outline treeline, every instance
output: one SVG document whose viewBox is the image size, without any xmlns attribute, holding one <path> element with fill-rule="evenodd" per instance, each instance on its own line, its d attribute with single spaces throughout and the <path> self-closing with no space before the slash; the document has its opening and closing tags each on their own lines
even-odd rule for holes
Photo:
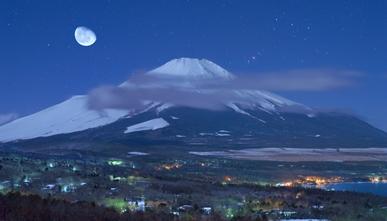
<svg viewBox="0 0 387 221">
<path fill-rule="evenodd" d="M 43 198 L 38 195 L 26 194 L 18 192 L 11 192 L 4 195 L 0 193 L 0 220 L 3 221 L 171 221 L 169 220 L 180 221 L 190 220 L 194 221 L 198 220 L 211 221 L 225 221 L 219 214 L 213 214 L 210 216 L 203 216 L 198 213 L 188 213 L 178 217 L 168 213 L 150 212 L 135 212 L 137 213 L 128 212 L 120 214 L 113 209 L 104 207 L 88 202 L 69 202 L 65 200 L 49 197 L 47 198 Z M 238 217 L 233 220 L 239 220 L 248 221 L 253 220 L 248 217 Z M 268 219 L 255 218 L 257 219 L 253 219 L 259 221 Z"/>
</svg>

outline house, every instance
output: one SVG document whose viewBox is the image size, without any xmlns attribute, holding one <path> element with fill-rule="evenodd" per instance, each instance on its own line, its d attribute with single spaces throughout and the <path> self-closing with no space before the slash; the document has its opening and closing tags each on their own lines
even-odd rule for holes
<svg viewBox="0 0 387 221">
<path fill-rule="evenodd" d="M 128 201 L 128 206 L 131 211 L 140 211 L 144 212 L 145 210 L 145 201 L 144 197 L 139 198 L 141 199 L 128 200 L 127 203 Z"/>
<path fill-rule="evenodd" d="M 212 208 L 210 207 L 203 207 L 202 206 L 201 211 L 204 215 L 210 215 L 212 212 Z"/>
<path fill-rule="evenodd" d="M 46 186 L 41 189 L 45 190 L 52 190 L 57 186 L 54 184 L 47 184 Z"/>
<path fill-rule="evenodd" d="M 193 210 L 193 206 L 189 205 L 183 205 L 179 207 L 178 206 L 178 211 L 181 212 L 187 212 Z"/>
</svg>

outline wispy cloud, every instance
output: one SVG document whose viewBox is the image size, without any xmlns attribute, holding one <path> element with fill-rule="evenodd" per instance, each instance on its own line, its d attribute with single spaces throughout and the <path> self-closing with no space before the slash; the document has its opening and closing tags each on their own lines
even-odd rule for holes
<svg viewBox="0 0 387 221">
<path fill-rule="evenodd" d="M 239 87 L 244 88 L 260 89 L 276 91 L 325 91 L 344 88 L 353 86 L 357 84 L 363 73 L 357 71 L 328 69 L 298 69 L 300 70 L 281 71 L 275 72 L 251 74 L 247 76 L 242 76 L 233 84 Z"/>
<path fill-rule="evenodd" d="M 360 72 L 343 70 L 317 69 L 310 69 L 308 70 L 296 70 L 277 72 L 250 74 L 238 75 L 234 80 L 210 79 L 195 79 L 159 77 L 143 74 L 138 74 L 134 75 L 125 83 L 125 87 L 119 86 L 105 86 L 96 88 L 90 91 L 89 96 L 89 108 L 99 110 L 108 108 L 123 109 L 135 109 L 143 106 L 145 101 L 156 101 L 164 103 L 171 103 L 180 106 L 184 106 L 207 109 L 221 109 L 226 102 L 248 103 L 257 97 L 241 96 L 234 90 L 288 91 L 325 91 L 354 86 L 362 75 Z"/>
<path fill-rule="evenodd" d="M 0 114 L 0 125 L 3 125 L 14 120 L 18 118 L 18 114 L 14 113 L 9 113 L 5 114 Z"/>
</svg>

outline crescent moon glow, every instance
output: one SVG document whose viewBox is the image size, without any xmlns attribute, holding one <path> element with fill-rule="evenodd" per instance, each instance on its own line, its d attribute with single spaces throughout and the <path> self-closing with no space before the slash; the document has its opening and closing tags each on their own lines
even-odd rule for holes
<svg viewBox="0 0 387 221">
<path fill-rule="evenodd" d="M 97 39 L 95 34 L 92 30 L 88 28 L 83 26 L 78 26 L 80 27 L 77 27 L 74 33 L 75 39 L 80 45 L 85 46 L 89 46 L 93 45 L 96 41 L 96 39 Z"/>
</svg>

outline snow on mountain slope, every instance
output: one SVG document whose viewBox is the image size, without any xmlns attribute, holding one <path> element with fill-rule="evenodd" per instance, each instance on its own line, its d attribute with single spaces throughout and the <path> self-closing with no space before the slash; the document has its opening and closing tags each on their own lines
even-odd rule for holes
<svg viewBox="0 0 387 221">
<path fill-rule="evenodd" d="M 169 123 L 162 118 L 157 118 L 137 124 L 127 127 L 126 131 L 123 133 L 131 133 L 140 131 L 151 130 L 155 130 L 163 128 L 169 126 Z"/>
<path fill-rule="evenodd" d="M 214 63 L 208 60 L 204 59 L 198 60 L 200 59 L 188 58 L 180 58 L 178 59 L 174 59 L 159 67 L 147 73 L 149 75 L 163 77 L 163 76 L 168 77 L 175 77 L 184 78 L 205 80 L 206 79 L 219 79 L 230 80 L 234 78 L 234 76 L 226 70 Z"/>
<path fill-rule="evenodd" d="M 233 92 L 236 96 L 240 98 L 240 103 L 237 99 L 234 103 L 238 103 L 244 108 L 249 109 L 258 109 L 256 108 L 262 109 L 265 111 L 274 111 L 279 110 L 277 109 L 281 107 L 292 106 L 296 106 L 305 109 L 305 110 L 310 109 L 300 104 L 279 96 L 266 91 L 256 90 L 234 90 Z"/>
<path fill-rule="evenodd" d="M 39 137 L 43 137 L 74 132 L 105 125 L 113 122 L 124 116 L 128 115 L 129 111 L 117 110 L 108 110 L 101 112 L 94 111 L 87 108 L 87 96 L 75 96 L 61 103 L 36 113 L 16 120 L 0 127 L 0 141 L 6 142 L 7 141 L 23 139 L 29 139 Z"/>
<path fill-rule="evenodd" d="M 16 120 L 7 124 L 0 126 L 0 142 L 6 142 L 16 140 L 36 138 L 75 132 L 106 125 L 114 122 L 123 117 L 130 117 L 134 113 L 141 113 L 149 111 L 155 111 L 159 113 L 167 109 L 178 106 L 178 104 L 158 101 L 157 99 L 153 100 L 144 101 L 144 107 L 132 111 L 107 109 L 102 111 L 98 111 L 92 110 L 87 108 L 88 100 L 88 96 L 76 96 L 61 103 L 36 113 Z M 210 95 L 214 93 L 220 94 L 221 100 L 226 97 L 232 100 L 222 100 L 221 103 L 239 113 L 251 116 L 249 110 L 262 110 L 270 113 L 278 111 L 283 107 L 294 106 L 307 109 L 306 107 L 294 102 L 265 91 L 253 90 L 222 90 L 222 91 L 199 89 L 194 87 L 196 82 L 210 80 L 231 82 L 238 77 L 212 62 L 204 59 L 184 58 L 174 59 L 159 67 L 144 74 L 149 76 L 166 77 L 166 82 L 175 81 L 179 88 L 191 93 L 206 94 Z M 167 126 L 168 122 L 164 122 L 159 119 L 156 121 L 151 121 L 144 125 L 134 125 L 128 128 L 128 134 L 130 130 L 137 131 L 139 127 L 152 128 L 149 124 L 158 123 L 163 126 Z M 120 85 L 121 88 L 131 88 L 135 90 L 139 85 L 129 81 Z M 158 84 L 159 80 L 148 85 L 142 85 L 142 88 L 151 88 Z M 180 84 L 180 82 L 188 82 L 189 87 L 184 89 L 185 83 Z"/>
</svg>

